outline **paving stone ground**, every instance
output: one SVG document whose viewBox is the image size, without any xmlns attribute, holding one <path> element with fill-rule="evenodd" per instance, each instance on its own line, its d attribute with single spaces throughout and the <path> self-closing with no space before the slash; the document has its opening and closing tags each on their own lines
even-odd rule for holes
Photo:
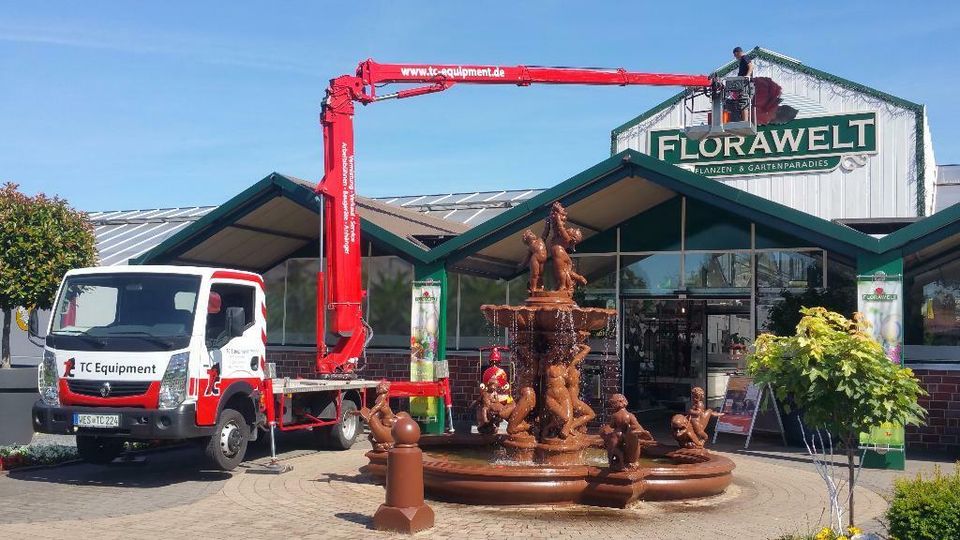
<svg viewBox="0 0 960 540">
<path fill-rule="evenodd" d="M 372 516 L 383 499 L 383 489 L 356 472 L 364 463 L 365 441 L 346 452 L 313 451 L 303 439 L 285 441 L 281 458 L 295 469 L 280 476 L 252 474 L 253 461 L 232 473 L 209 472 L 198 467 L 200 451 L 191 446 L 148 454 L 144 464 L 103 467 L 83 464 L 10 473 L 0 478 L 0 538 L 46 538 L 85 537 L 102 539 L 123 538 L 253 538 L 272 537 L 305 538 L 391 538 L 370 528 Z M 773 538 L 784 533 L 817 530 L 827 502 L 821 480 L 799 452 L 757 449 L 747 453 L 735 452 L 730 444 L 720 450 L 737 464 L 734 483 L 724 495 L 704 500 L 673 503 L 640 503 L 627 510 L 599 509 L 575 505 L 563 507 L 482 507 L 430 502 L 436 514 L 436 527 L 417 536 L 433 538 L 541 538 L 552 537 L 595 538 Z M 864 470 L 857 496 L 859 522 L 874 524 L 887 506 L 884 496 L 897 472 Z M 934 461 L 914 463 L 913 468 L 929 468 Z"/>
</svg>

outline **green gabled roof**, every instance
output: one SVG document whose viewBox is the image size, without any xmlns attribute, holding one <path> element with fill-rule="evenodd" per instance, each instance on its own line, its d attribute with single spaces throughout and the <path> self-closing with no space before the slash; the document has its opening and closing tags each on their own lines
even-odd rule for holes
<svg viewBox="0 0 960 540">
<path fill-rule="evenodd" d="M 924 106 L 873 88 L 809 66 L 758 46 L 748 53 L 752 58 L 759 58 L 814 77 L 863 94 L 868 95 L 896 106 L 914 111 L 921 114 Z M 616 152 L 616 139 L 618 135 L 641 123 L 661 111 L 680 102 L 689 90 L 684 90 L 669 98 L 612 130 L 611 137 L 611 154 Z M 724 74 L 735 67 L 736 61 L 730 61 L 714 71 L 711 75 Z"/>
<path fill-rule="evenodd" d="M 457 260 L 527 226 L 544 215 L 555 200 L 564 203 L 575 202 L 596 191 L 621 179 L 632 176 L 641 177 L 683 195 L 703 201 L 759 223 L 796 235 L 838 252 L 853 256 L 858 252 L 879 253 L 879 242 L 876 238 L 849 228 L 717 182 L 633 150 L 625 150 L 564 181 L 511 209 L 496 216 L 461 235 L 431 250 L 429 254 L 433 260 L 444 259 Z"/>
<path fill-rule="evenodd" d="M 317 211 L 316 195 L 313 190 L 302 182 L 275 172 L 267 176 L 196 221 L 137 258 L 131 259 L 130 264 L 150 264 L 173 251 L 185 251 L 220 231 L 234 221 L 241 218 L 254 208 L 277 196 L 283 196 L 312 211 Z M 361 217 L 361 231 L 367 236 L 392 248 L 412 262 L 423 262 L 428 260 L 428 252 L 407 240 Z"/>
<path fill-rule="evenodd" d="M 914 252 L 931 245 L 951 235 L 960 234 L 960 202 L 917 221 L 883 237 L 879 241 L 881 252 L 885 252 L 900 249 L 910 252 Z"/>
</svg>

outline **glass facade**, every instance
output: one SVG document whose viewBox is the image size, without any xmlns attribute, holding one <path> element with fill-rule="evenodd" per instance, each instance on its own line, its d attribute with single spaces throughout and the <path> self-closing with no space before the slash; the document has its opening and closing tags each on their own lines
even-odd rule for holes
<svg viewBox="0 0 960 540">
<path fill-rule="evenodd" d="M 681 255 L 677 253 L 653 253 L 640 255 L 625 255 L 621 256 L 620 273 L 620 288 L 621 294 L 674 294 L 681 286 L 681 277 L 680 265 Z"/>
</svg>

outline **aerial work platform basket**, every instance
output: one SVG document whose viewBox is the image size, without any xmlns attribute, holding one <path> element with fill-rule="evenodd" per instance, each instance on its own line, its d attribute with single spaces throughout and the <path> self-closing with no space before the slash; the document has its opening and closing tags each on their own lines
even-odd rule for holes
<svg viewBox="0 0 960 540">
<path fill-rule="evenodd" d="M 683 111 L 685 128 L 684 132 L 689 139 L 696 140 L 733 136 L 748 136 L 757 134 L 757 113 L 755 104 L 756 88 L 752 77 L 726 77 L 715 81 L 711 87 L 689 93 L 684 99 Z M 703 108 L 703 101 L 699 96 L 706 96 L 708 108 Z"/>
</svg>

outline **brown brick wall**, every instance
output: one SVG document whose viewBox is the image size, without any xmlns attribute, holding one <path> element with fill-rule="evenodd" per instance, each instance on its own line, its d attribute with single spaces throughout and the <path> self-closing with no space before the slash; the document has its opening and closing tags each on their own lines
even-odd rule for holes
<svg viewBox="0 0 960 540">
<path fill-rule="evenodd" d="M 919 427 L 908 427 L 906 431 L 907 447 L 914 449 L 945 451 L 957 451 L 960 446 L 960 371 L 928 370 L 919 369 L 914 371 L 929 395 L 921 398 L 920 403 L 928 412 L 926 425 Z"/>
<path fill-rule="evenodd" d="M 477 396 L 479 391 L 480 372 L 479 359 L 476 352 L 457 352 L 449 351 L 447 357 L 451 375 L 451 386 L 455 421 L 473 420 L 474 412 L 469 410 L 469 406 Z M 367 379 L 409 380 L 409 354 L 398 352 L 367 350 L 367 363 L 359 372 L 360 377 Z M 307 349 L 267 349 L 267 361 L 275 363 L 278 377 L 312 377 L 315 360 L 315 351 Z M 601 377 L 601 396 L 593 396 L 591 389 L 585 389 L 583 398 L 598 413 L 598 422 L 604 411 L 603 403 L 610 394 L 619 392 L 620 382 L 618 373 L 604 373 Z M 585 363 L 589 366 L 600 360 L 591 357 Z M 401 410 L 406 407 L 401 402 L 397 408 Z M 589 378 L 585 374 L 583 378 L 586 385 Z"/>
</svg>

